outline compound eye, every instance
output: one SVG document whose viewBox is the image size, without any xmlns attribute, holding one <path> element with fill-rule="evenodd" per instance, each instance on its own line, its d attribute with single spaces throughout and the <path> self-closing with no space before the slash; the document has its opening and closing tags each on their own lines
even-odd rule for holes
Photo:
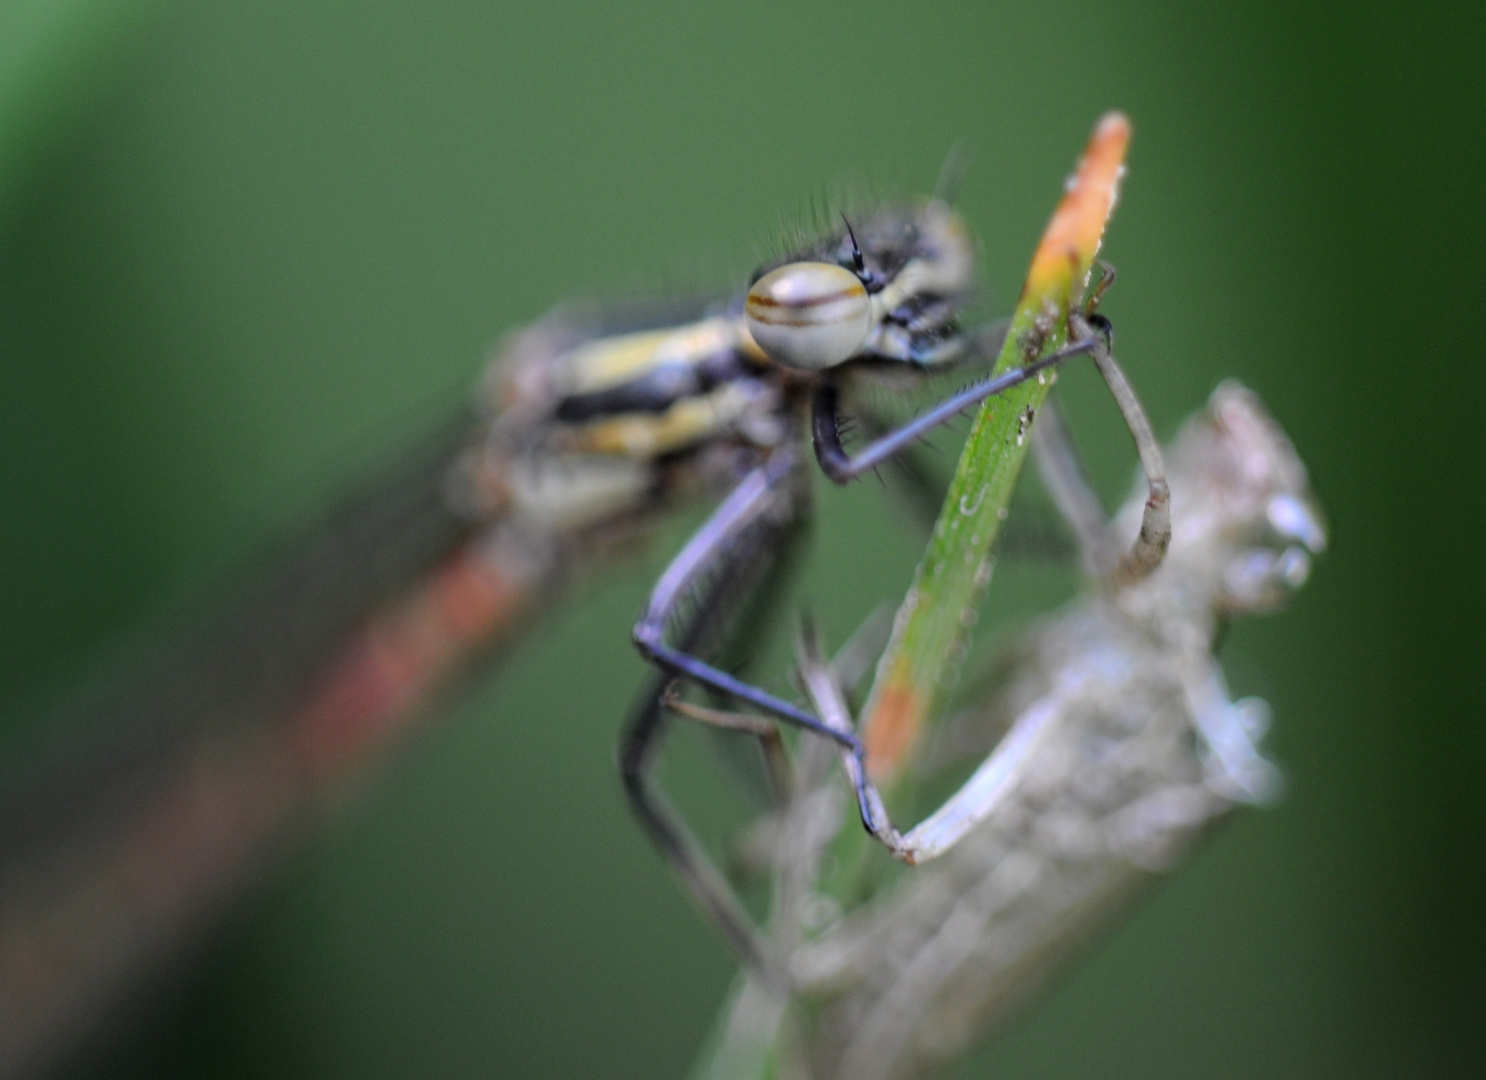
<svg viewBox="0 0 1486 1080">
<path fill-rule="evenodd" d="M 756 343 L 776 363 L 805 370 L 825 370 L 840 364 L 859 352 L 871 328 L 871 300 L 861 281 L 851 272 L 833 263 L 799 262 L 784 265 L 762 276 L 748 291 L 745 303 L 746 323 Z"/>
</svg>

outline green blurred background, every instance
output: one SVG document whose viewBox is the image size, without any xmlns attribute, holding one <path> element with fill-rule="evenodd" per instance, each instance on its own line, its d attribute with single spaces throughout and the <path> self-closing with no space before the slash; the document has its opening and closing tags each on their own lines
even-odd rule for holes
<svg viewBox="0 0 1486 1080">
<path fill-rule="evenodd" d="M 1332 518 L 1336 543 L 1289 614 L 1237 627 L 1224 653 L 1237 691 L 1268 697 L 1291 790 L 1281 807 L 1243 815 L 1013 1036 L 965 1065 L 961 1076 L 1478 1076 L 1486 1065 L 1486 750 L 1479 706 L 1484 378 L 1473 334 L 1486 291 L 1485 10 L 1480 4 L 570 5 L 4 0 L 0 23 L 0 706 L 12 737 L 107 658 L 371 470 L 465 392 L 495 338 L 564 297 L 730 283 L 777 243 L 780 221 L 846 182 L 894 193 L 926 190 L 956 138 L 979 149 L 960 201 L 985 241 L 991 301 L 1004 310 L 1065 174 L 1098 114 L 1119 106 L 1135 120 L 1130 176 L 1106 251 L 1122 272 L 1109 304 L 1126 366 L 1164 432 L 1231 374 L 1257 388 L 1294 436 Z M 96 1076 L 676 1076 L 686 1068 L 728 984 L 733 965 L 625 816 L 611 746 L 640 671 L 626 629 L 664 553 L 655 553 L 543 622 L 480 688 L 268 883 L 176 986 L 78 1065 Z M 816 551 L 850 549 L 853 563 L 815 558 L 801 591 L 837 635 L 876 600 L 902 593 L 919 540 L 892 505 L 864 486 L 825 500 Z M 1132 458 L 1112 409 L 1072 377 L 1073 419 L 1111 495 L 1127 480 Z"/>
</svg>

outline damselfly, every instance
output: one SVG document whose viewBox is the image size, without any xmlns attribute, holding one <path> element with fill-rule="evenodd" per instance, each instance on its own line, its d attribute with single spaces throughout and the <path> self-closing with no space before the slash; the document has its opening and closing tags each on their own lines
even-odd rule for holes
<svg viewBox="0 0 1486 1080">
<path fill-rule="evenodd" d="M 882 434 L 850 457 L 837 429 L 843 401 L 872 422 L 871 391 L 907 392 L 940 375 L 976 379 L 1005 331 L 961 325 L 975 286 L 974 248 L 966 225 L 942 197 L 864 212 L 755 274 L 745 293 L 725 302 L 630 309 L 564 307 L 507 341 L 480 396 L 478 415 L 437 439 L 395 482 L 348 510 L 299 555 L 213 624 L 182 637 L 158 662 L 85 711 L 108 714 L 116 740 L 96 746 L 88 760 L 34 771 L 7 784 L 0 848 L 0 1065 L 19 1068 L 222 901 L 268 857 L 316 793 L 401 732 L 431 697 L 523 620 L 573 568 L 642 538 L 666 510 L 691 497 L 726 492 L 722 505 L 661 578 L 634 633 L 641 648 L 664 672 L 632 723 L 622 756 L 625 783 L 640 818 L 707 909 L 722 918 L 721 900 L 645 780 L 661 718 L 660 686 L 678 674 L 835 742 L 860 759 L 861 743 L 797 706 L 740 681 L 712 661 L 733 620 L 802 518 L 809 492 L 807 434 L 823 471 L 839 483 L 870 470 L 964 409 L 1071 356 L 1098 351 L 1101 333 L 961 391 L 898 427 L 881 420 Z M 753 942 L 724 919 L 745 955 Z"/>
<path fill-rule="evenodd" d="M 1170 870 L 1222 818 L 1241 805 L 1268 801 L 1278 792 L 1279 774 L 1259 751 L 1270 713 L 1260 699 L 1232 700 L 1214 650 L 1232 617 L 1276 609 L 1303 583 L 1327 536 L 1302 464 L 1284 433 L 1253 393 L 1230 381 L 1217 388 L 1204 411 L 1190 419 L 1169 450 L 1174 536 L 1163 568 L 1138 583 L 1101 574 L 1091 592 L 1019 638 L 992 677 L 914 760 L 914 782 L 921 785 L 973 763 L 979 820 L 941 860 L 875 884 L 866 864 L 840 866 L 848 792 L 817 747 L 796 757 L 792 798 L 778 816 L 754 828 L 748 851 L 775 876 L 771 937 L 788 977 L 774 984 L 753 974 L 742 979 L 698 1074 L 716 1080 L 771 1076 L 900 1080 L 930 1076 L 978 1041 L 997 1031 L 1112 925 L 1159 872 Z M 1144 511 L 1142 491 L 1110 525 L 1075 468 L 1056 427 L 1044 427 L 1039 461 L 1092 568 L 1114 535 L 1126 535 Z M 807 634 L 800 675 L 822 717 L 849 727 L 845 693 L 867 668 L 856 644 L 828 667 Z"/>
</svg>

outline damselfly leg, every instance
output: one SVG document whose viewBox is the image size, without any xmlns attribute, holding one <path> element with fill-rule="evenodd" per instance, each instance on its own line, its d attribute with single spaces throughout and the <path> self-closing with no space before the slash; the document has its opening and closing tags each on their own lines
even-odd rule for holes
<svg viewBox="0 0 1486 1080">
<path fill-rule="evenodd" d="M 823 472 L 836 483 L 844 484 L 872 470 L 930 432 L 990 398 L 1002 393 L 1075 356 L 1094 353 L 1097 344 L 1092 335 L 1063 349 L 1040 358 L 1022 367 L 979 382 L 948 398 L 909 423 L 874 440 L 853 456 L 846 453 L 840 438 L 839 388 L 833 383 L 824 383 L 817 392 L 812 408 L 812 432 L 817 459 Z"/>
<path fill-rule="evenodd" d="M 693 598 L 699 579 L 716 572 L 731 552 L 741 551 L 740 537 L 750 530 L 776 523 L 785 528 L 795 518 L 797 498 L 791 498 L 790 487 L 799 483 L 795 453 L 782 448 L 762 466 L 747 475 L 671 563 L 652 592 L 648 605 L 634 628 L 634 638 L 642 653 L 662 670 L 695 681 L 709 689 L 747 703 L 793 725 L 835 741 L 856 753 L 861 749 L 855 737 L 832 731 L 804 710 L 711 665 L 665 640 L 667 626 L 676 618 L 678 607 Z M 755 543 L 745 557 L 756 557 L 760 546 Z"/>
<path fill-rule="evenodd" d="M 692 655 L 725 653 L 729 639 L 747 625 L 737 619 L 738 609 L 768 598 L 769 587 L 777 583 L 784 561 L 780 553 L 791 545 L 803 526 L 809 478 L 792 449 L 785 449 L 747 477 L 691 540 L 660 581 L 640 626 L 661 643 L 659 657 L 681 657 L 687 668 L 657 659 L 659 670 L 643 692 L 620 743 L 619 762 L 626 795 L 636 817 L 692 896 L 738 954 L 759 972 L 775 971 L 774 958 L 734 890 L 652 781 L 656 759 L 671 713 L 757 737 L 777 793 L 790 770 L 774 719 L 738 717 L 677 700 L 677 674 L 715 673 L 726 690 L 741 681 Z M 747 686 L 749 702 L 777 716 L 761 699 L 809 715 L 763 691 Z"/>
</svg>

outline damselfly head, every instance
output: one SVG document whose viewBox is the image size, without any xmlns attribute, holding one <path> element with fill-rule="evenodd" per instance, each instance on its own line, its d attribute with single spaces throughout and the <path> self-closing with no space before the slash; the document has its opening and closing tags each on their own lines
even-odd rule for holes
<svg viewBox="0 0 1486 1080">
<path fill-rule="evenodd" d="M 744 314 L 752 339 L 774 361 L 788 367 L 811 371 L 826 371 L 860 355 L 892 360 L 917 355 L 923 342 L 933 343 L 953 331 L 955 307 L 974 285 L 974 243 L 961 217 L 946 203 L 937 199 L 917 204 L 889 204 L 861 217 L 843 218 L 838 231 L 757 273 L 746 297 Z"/>
</svg>

